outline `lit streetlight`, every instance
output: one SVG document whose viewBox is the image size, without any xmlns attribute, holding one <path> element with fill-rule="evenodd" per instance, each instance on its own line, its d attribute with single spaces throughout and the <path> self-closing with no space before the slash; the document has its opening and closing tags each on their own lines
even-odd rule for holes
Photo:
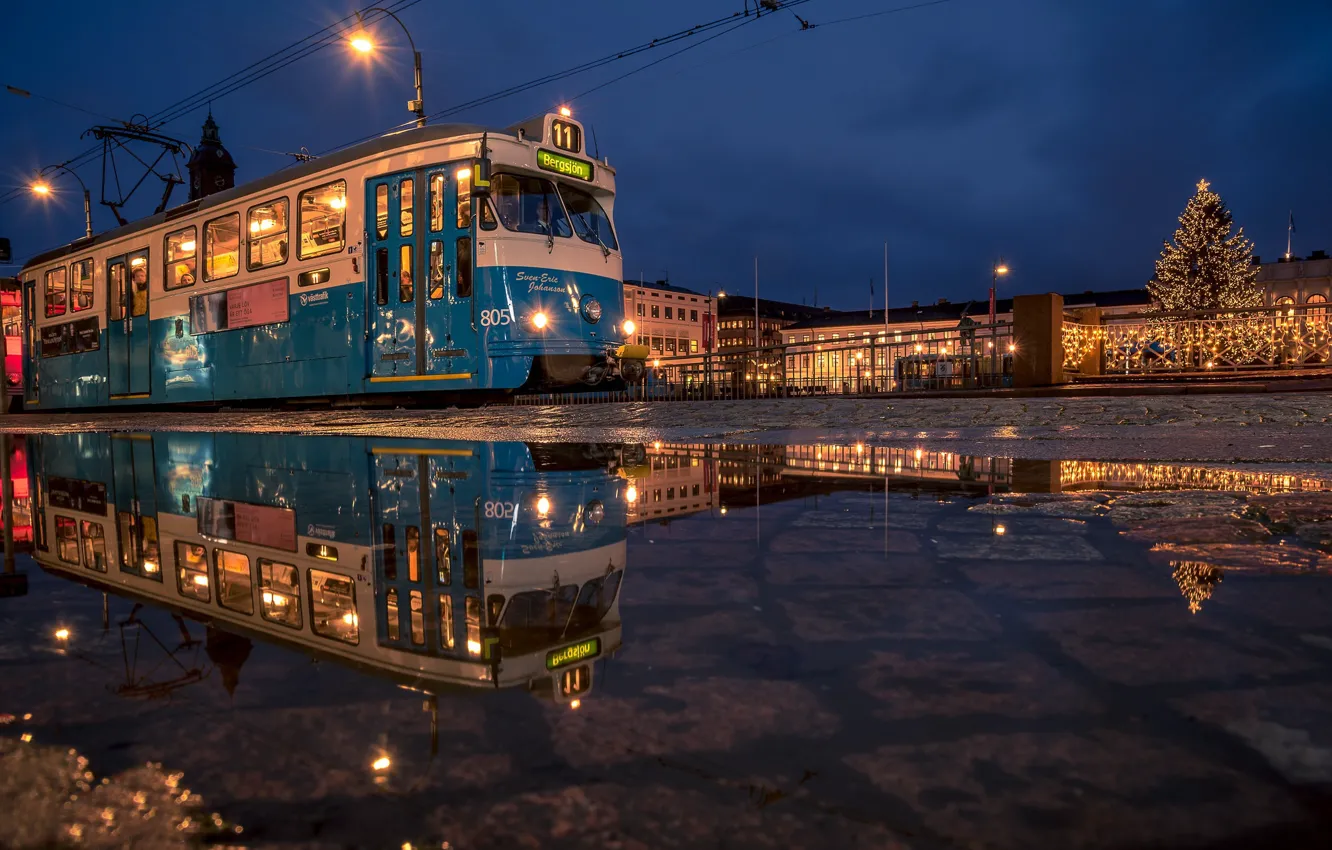
<svg viewBox="0 0 1332 850">
<path fill-rule="evenodd" d="M 385 8 L 375 7 L 364 11 L 364 15 L 377 12 L 392 18 L 399 25 L 408 39 L 413 55 L 414 65 L 415 99 L 408 104 L 408 109 L 415 114 L 417 128 L 426 126 L 426 114 L 424 109 L 421 58 L 420 52 L 416 50 L 410 31 L 397 15 Z M 357 12 L 358 30 L 348 38 L 348 44 L 355 51 L 362 54 L 371 54 L 376 47 L 369 31 L 365 27 L 365 23 L 362 12 Z"/>
<path fill-rule="evenodd" d="M 992 268 L 992 284 L 989 295 L 989 323 L 991 327 L 991 349 L 997 335 L 996 296 L 997 282 L 998 276 L 1009 274 L 1009 269 L 1001 257 Z"/>
<path fill-rule="evenodd" d="M 33 193 L 39 196 L 48 197 L 52 194 L 53 190 L 49 182 L 44 178 L 48 172 L 64 172 L 74 177 L 82 188 L 85 214 L 85 237 L 90 239 L 93 235 L 90 196 L 89 190 L 77 173 L 63 165 L 53 165 L 40 170 L 30 188 Z"/>
</svg>

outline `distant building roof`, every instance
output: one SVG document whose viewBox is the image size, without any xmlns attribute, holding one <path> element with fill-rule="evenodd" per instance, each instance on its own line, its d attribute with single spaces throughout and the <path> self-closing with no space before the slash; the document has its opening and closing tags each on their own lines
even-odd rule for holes
<svg viewBox="0 0 1332 850">
<path fill-rule="evenodd" d="M 645 289 L 651 289 L 670 292 L 708 297 L 705 293 L 674 285 L 666 281 L 655 281 L 623 280 L 624 285 Z"/>
<path fill-rule="evenodd" d="M 914 304 L 910 306 L 889 308 L 888 324 L 904 324 L 930 322 L 959 322 L 966 316 L 983 323 L 988 317 L 988 299 L 953 302 L 942 299 L 934 304 Z M 852 311 L 826 311 L 786 327 L 786 331 L 826 327 L 861 326 L 881 326 L 885 324 L 883 309 Z M 1150 304 L 1150 296 L 1145 288 L 1104 292 L 1085 292 L 1063 296 L 1066 308 L 1095 306 L 1102 307 L 1146 306 Z M 996 299 L 996 314 L 1010 314 L 1013 308 L 1013 298 Z"/>
<path fill-rule="evenodd" d="M 758 302 L 759 314 L 761 318 L 802 320 L 826 314 L 829 309 L 760 298 Z M 718 316 L 753 316 L 755 309 L 755 298 L 736 294 L 718 298 Z"/>
</svg>

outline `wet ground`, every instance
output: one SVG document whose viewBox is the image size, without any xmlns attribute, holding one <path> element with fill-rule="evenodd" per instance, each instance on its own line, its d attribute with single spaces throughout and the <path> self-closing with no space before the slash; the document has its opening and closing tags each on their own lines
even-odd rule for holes
<svg viewBox="0 0 1332 850">
<path fill-rule="evenodd" d="M 624 522 L 627 550 L 617 615 L 624 631 L 619 650 L 594 662 L 595 685 L 576 705 L 524 687 L 406 690 L 370 666 L 313 656 L 279 636 L 245 638 L 112 595 L 103 627 L 103 593 L 21 557 L 30 592 L 0 603 L 0 812 L 34 811 L 34 818 L 0 818 L 0 846 L 119 845 L 137 828 L 145 846 L 221 842 L 284 847 L 839 847 L 988 848 L 1325 847 L 1332 824 L 1332 466 L 1315 457 L 1235 464 L 1188 460 L 1207 453 L 1178 443 L 1172 459 L 1120 461 L 1125 452 L 1065 459 L 1081 442 L 1040 455 L 1031 425 L 1002 441 L 971 431 L 920 439 L 796 444 L 682 439 L 679 422 L 662 425 L 621 477 L 636 489 Z M 1299 405 L 1288 397 L 1244 426 L 1227 422 L 1233 444 L 1274 418 L 1292 435 Z M 110 779 L 93 805 L 77 782 L 95 786 Z M 1221 420 L 1245 408 L 1234 404 L 1205 414 Z M 621 428 L 591 418 L 577 427 Z"/>
</svg>

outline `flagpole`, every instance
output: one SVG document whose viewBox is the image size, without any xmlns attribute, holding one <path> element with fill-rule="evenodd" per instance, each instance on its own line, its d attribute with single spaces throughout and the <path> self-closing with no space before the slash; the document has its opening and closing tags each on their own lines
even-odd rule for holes
<svg viewBox="0 0 1332 850">
<path fill-rule="evenodd" d="M 1292 254 L 1292 246 L 1293 220 L 1293 210 L 1289 212 L 1288 223 L 1288 242 L 1287 246 L 1286 259 L 1289 260 Z"/>
<path fill-rule="evenodd" d="M 888 244 L 885 240 L 884 247 L 884 282 L 883 286 L 884 294 L 884 312 L 885 334 L 885 342 L 887 342 L 888 327 L 889 319 L 888 315 L 889 307 L 889 298 L 888 291 L 889 287 L 888 280 Z"/>
</svg>

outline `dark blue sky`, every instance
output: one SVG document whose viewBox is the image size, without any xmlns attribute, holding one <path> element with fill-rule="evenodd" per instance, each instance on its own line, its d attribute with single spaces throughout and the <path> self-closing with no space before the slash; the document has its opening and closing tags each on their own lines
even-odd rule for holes
<svg viewBox="0 0 1332 850">
<path fill-rule="evenodd" d="M 799 301 L 818 289 L 820 302 L 855 309 L 869 302 L 868 279 L 881 276 L 883 241 L 890 243 L 892 301 L 984 298 L 993 256 L 1003 253 L 1014 270 L 1004 292 L 1140 287 L 1199 177 L 1208 177 L 1265 258 L 1285 249 L 1287 210 L 1295 210 L 1295 253 L 1332 248 L 1332 8 L 1326 0 L 964 0 L 837 25 L 826 22 L 910 4 L 912 0 L 812 0 L 797 11 L 821 27 L 801 33 L 791 11 L 774 14 L 576 101 L 575 108 L 619 173 L 618 218 L 627 276 L 663 277 L 682 286 L 749 291 L 757 253 L 764 295 Z M 2 82 L 116 117 L 152 113 L 327 25 L 368 0 L 329 4 L 305 0 L 244 6 L 132 0 L 80 6 L 18 0 L 7 5 Z M 666 3 L 423 0 L 402 14 L 423 54 L 427 109 L 432 112 L 708 20 L 743 6 L 742 0 L 676 0 Z M 290 160 L 266 151 L 324 150 L 406 120 L 412 66 L 399 30 L 384 23 L 378 40 L 404 46 L 370 68 L 333 46 L 212 104 L 242 181 L 274 171 Z M 36 167 L 66 159 L 90 145 L 78 135 L 99 119 L 41 100 L 0 93 L 0 193 L 24 182 Z M 17 259 L 82 235 L 81 204 L 73 190 L 52 205 L 25 196 L 0 205 L 0 234 L 12 238 Z M 462 114 L 456 119 L 503 126 L 558 103 L 664 53 L 662 49 Z M 199 109 L 162 129 L 194 144 L 206 111 Z M 144 186 L 136 214 L 150 212 L 161 184 Z M 80 168 L 96 199 L 99 165 Z M 108 209 L 94 209 L 98 230 L 114 224 Z"/>
</svg>

